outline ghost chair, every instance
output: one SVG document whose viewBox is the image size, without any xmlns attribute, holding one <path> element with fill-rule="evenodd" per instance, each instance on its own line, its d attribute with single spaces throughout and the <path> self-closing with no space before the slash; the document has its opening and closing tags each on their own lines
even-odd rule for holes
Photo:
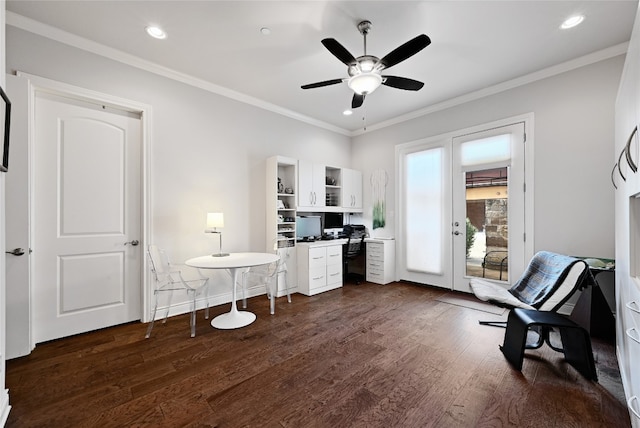
<svg viewBox="0 0 640 428">
<path fill-rule="evenodd" d="M 150 245 L 148 249 L 148 253 L 151 263 L 151 269 L 153 274 L 155 285 L 154 291 L 155 303 L 153 313 L 145 337 L 149 338 L 154 325 L 160 295 L 164 294 L 168 295 L 167 308 L 163 323 L 166 323 L 171 303 L 172 296 L 174 291 L 186 291 L 189 297 L 191 304 L 191 316 L 190 321 L 191 333 L 191 337 L 195 337 L 196 315 L 196 298 L 198 294 L 204 294 L 206 303 L 205 315 L 205 319 L 209 319 L 208 284 L 209 278 L 201 274 L 199 270 L 185 266 L 172 265 L 166 255 L 165 251 L 154 245 Z"/>
<path fill-rule="evenodd" d="M 290 249 L 287 247 L 278 249 L 276 242 L 274 245 L 274 252 L 280 256 L 278 260 L 268 265 L 249 268 L 242 273 L 241 278 L 242 283 L 240 288 L 242 291 L 242 307 L 247 308 L 247 301 L 248 287 L 251 285 L 265 285 L 266 293 L 270 301 L 270 314 L 275 315 L 275 300 L 278 293 L 280 278 L 283 279 L 288 301 L 291 304 L 291 297 L 287 279 L 287 268 L 286 261 L 289 256 Z"/>
</svg>

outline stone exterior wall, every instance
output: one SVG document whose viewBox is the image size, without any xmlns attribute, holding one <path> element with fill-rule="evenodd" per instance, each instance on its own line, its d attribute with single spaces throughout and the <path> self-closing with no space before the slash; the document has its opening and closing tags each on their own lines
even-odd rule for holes
<svg viewBox="0 0 640 428">
<path fill-rule="evenodd" d="M 486 244 L 486 251 L 505 250 L 508 248 L 508 199 L 487 199 L 485 202 L 485 222 Z"/>
</svg>

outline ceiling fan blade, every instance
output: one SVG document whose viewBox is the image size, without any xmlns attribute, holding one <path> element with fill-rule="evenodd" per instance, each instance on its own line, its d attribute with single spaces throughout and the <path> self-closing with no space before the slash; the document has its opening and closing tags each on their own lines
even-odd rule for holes
<svg viewBox="0 0 640 428">
<path fill-rule="evenodd" d="M 355 57 L 345 48 L 336 40 L 332 38 L 326 38 L 321 41 L 322 44 L 337 58 L 346 65 L 354 64 L 356 61 Z"/>
<path fill-rule="evenodd" d="M 303 85 L 300 87 L 303 89 L 309 89 L 327 86 L 342 83 L 344 79 L 333 79 L 331 80 L 324 81 Z"/>
<path fill-rule="evenodd" d="M 405 60 L 414 55 L 429 45 L 431 42 L 430 38 L 424 34 L 422 34 L 400 46 L 388 54 L 379 61 L 385 68 L 389 68 Z"/>
<path fill-rule="evenodd" d="M 361 107 L 364 101 L 365 97 L 365 95 L 361 95 L 357 94 L 354 93 L 354 95 L 352 101 L 352 106 L 351 106 L 353 109 Z"/>
<path fill-rule="evenodd" d="M 383 80 L 383 85 L 389 86 L 395 88 L 406 90 L 415 91 L 420 90 L 424 85 L 424 83 L 419 81 L 407 78 L 394 76 L 382 76 Z"/>
</svg>

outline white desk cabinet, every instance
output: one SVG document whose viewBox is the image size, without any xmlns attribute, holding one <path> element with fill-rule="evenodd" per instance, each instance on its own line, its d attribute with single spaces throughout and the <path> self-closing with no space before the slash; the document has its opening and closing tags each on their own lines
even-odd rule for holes
<svg viewBox="0 0 640 428">
<path fill-rule="evenodd" d="M 323 292 L 342 287 L 343 283 L 342 264 L 342 250 L 343 240 L 338 240 L 334 241 L 322 241 L 311 243 L 300 243 L 296 246 L 297 252 L 297 265 L 298 291 L 304 295 L 311 296 Z"/>
<path fill-rule="evenodd" d="M 389 283 L 395 281 L 395 240 L 391 239 L 366 239 L 366 281 L 384 285 Z"/>
</svg>

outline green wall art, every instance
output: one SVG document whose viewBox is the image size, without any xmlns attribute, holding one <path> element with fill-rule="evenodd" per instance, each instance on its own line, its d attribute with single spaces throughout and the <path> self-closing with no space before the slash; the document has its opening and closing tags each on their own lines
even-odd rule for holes
<svg viewBox="0 0 640 428">
<path fill-rule="evenodd" d="M 373 203 L 373 229 L 382 228 L 386 225 L 386 187 L 388 183 L 388 175 L 386 171 L 381 169 L 378 169 L 373 172 L 371 176 L 371 180 Z"/>
</svg>

